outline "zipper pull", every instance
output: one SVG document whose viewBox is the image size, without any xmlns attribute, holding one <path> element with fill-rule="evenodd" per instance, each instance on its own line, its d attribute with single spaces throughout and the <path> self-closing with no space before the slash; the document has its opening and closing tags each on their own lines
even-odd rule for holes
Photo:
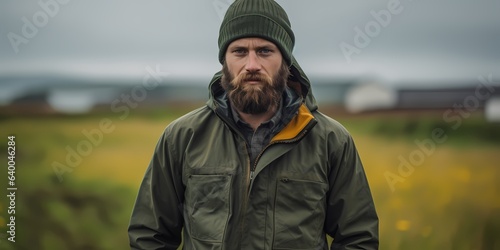
<svg viewBox="0 0 500 250">
<path fill-rule="evenodd" d="M 254 172 L 253 169 L 250 173 L 250 181 L 252 181 L 254 176 Z"/>
</svg>

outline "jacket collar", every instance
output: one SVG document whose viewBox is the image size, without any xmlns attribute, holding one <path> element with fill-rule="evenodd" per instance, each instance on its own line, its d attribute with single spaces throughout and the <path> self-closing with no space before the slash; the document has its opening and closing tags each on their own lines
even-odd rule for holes
<svg viewBox="0 0 500 250">
<path fill-rule="evenodd" d="M 313 116 L 305 104 L 301 104 L 298 111 L 297 115 L 293 117 L 291 121 L 277 134 L 272 138 L 271 143 L 279 141 L 285 141 L 292 140 L 298 138 L 299 134 L 303 132 L 307 132 L 306 128 L 312 125 L 315 125 L 314 118 Z"/>
<path fill-rule="evenodd" d="M 316 122 L 315 122 L 314 117 L 306 104 L 306 101 L 293 90 L 287 87 L 285 90 L 282 101 L 282 119 L 279 121 L 284 123 L 281 130 L 272 138 L 271 143 L 282 141 L 292 140 L 296 138 L 304 131 L 306 131 L 308 126 L 314 126 Z M 218 83 L 210 86 L 218 95 L 213 96 L 207 103 L 223 121 L 236 131 L 238 131 L 235 121 L 232 117 L 232 113 L 226 93 Z"/>
</svg>

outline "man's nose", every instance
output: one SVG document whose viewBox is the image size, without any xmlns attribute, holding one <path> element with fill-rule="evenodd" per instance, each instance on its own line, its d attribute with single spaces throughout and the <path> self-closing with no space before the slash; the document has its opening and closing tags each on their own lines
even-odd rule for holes
<svg viewBox="0 0 500 250">
<path fill-rule="evenodd" d="M 245 70 L 249 72 L 256 72 L 260 71 L 261 67 L 258 56 L 257 56 L 256 52 L 252 51 L 248 53 L 248 56 L 247 61 L 245 66 Z"/>
</svg>

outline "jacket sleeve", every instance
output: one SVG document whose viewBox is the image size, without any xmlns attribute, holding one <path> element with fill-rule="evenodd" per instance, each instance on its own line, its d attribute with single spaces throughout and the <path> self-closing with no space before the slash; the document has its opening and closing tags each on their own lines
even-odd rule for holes
<svg viewBox="0 0 500 250">
<path fill-rule="evenodd" d="M 161 138 L 160 138 L 151 161 L 147 169 L 138 193 L 131 217 L 128 232 L 131 249 L 170 249 L 175 250 L 181 244 L 181 234 L 183 223 L 182 211 L 183 193 L 184 193 L 180 168 L 175 161 L 173 152 L 167 141 L 167 131 Z"/>
<path fill-rule="evenodd" d="M 336 136 L 330 140 L 330 165 L 329 181 L 330 188 L 327 198 L 327 214 L 325 224 L 325 232 L 334 238 L 331 249 L 336 250 L 369 249 L 369 250 L 378 249 L 379 242 L 378 233 L 378 219 L 367 179 L 360 159 L 351 136 L 348 134 L 341 139 Z"/>
</svg>

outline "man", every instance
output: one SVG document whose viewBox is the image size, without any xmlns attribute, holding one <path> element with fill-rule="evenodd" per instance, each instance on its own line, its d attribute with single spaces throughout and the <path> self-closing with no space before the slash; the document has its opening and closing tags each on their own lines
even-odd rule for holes
<svg viewBox="0 0 500 250">
<path fill-rule="evenodd" d="M 139 191 L 129 228 L 131 249 L 177 249 L 183 240 L 183 249 L 328 249 L 326 234 L 335 238 L 330 249 L 378 249 L 378 220 L 368 184 L 352 138 L 339 123 L 319 112 L 308 79 L 292 55 L 294 35 L 285 11 L 273 0 L 237 0 L 229 8 L 221 25 L 219 37 L 219 60 L 223 65 L 222 72 L 216 73 L 210 84 L 210 97 L 206 106 L 191 112 L 171 123 L 160 139 Z"/>
</svg>

